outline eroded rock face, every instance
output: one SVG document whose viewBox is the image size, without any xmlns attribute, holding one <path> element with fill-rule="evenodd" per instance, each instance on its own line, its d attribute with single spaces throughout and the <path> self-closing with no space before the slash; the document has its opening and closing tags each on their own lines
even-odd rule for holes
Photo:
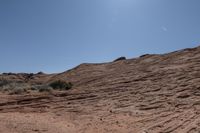
<svg viewBox="0 0 200 133">
<path fill-rule="evenodd" d="M 26 132 L 33 132 L 37 131 L 51 133 L 55 132 L 62 133 L 69 131 L 73 133 L 79 132 L 88 133 L 100 132 L 101 133 L 111 133 L 109 132 L 121 133 L 200 133 L 200 47 L 187 49 L 161 55 L 152 55 L 144 56 L 140 58 L 132 59 L 116 62 L 96 64 L 84 64 L 71 70 L 59 74 L 39 76 L 29 80 L 32 82 L 41 80 L 41 82 L 49 82 L 60 79 L 74 83 L 74 89 L 63 92 L 55 92 L 51 94 L 30 94 L 14 96 L 8 96 L 1 93 L 0 110 L 0 130 L 9 131 L 16 131 L 17 133 Z M 36 114 L 40 118 L 40 122 L 33 118 Z M 18 121 L 20 114 L 16 112 L 20 112 L 24 115 Z M 38 126 L 37 122 L 41 123 Z M 16 124 L 19 126 L 14 126 Z"/>
</svg>

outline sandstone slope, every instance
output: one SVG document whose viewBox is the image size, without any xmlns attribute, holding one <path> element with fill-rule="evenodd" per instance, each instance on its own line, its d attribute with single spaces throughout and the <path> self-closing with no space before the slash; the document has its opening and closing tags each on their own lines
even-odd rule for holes
<svg viewBox="0 0 200 133">
<path fill-rule="evenodd" d="M 145 55 L 138 58 L 118 61 L 114 62 L 97 64 L 82 64 L 71 70 L 59 74 L 45 75 L 41 76 L 35 75 L 26 82 L 33 83 L 37 82 L 44 83 L 48 83 L 59 79 L 72 82 L 74 85 L 73 89 L 63 92 L 55 92 L 51 94 L 46 93 L 30 94 L 14 95 L 0 94 L 0 132 L 9 133 L 30 133 L 35 132 L 58 133 L 111 133 L 109 132 L 118 133 L 200 133 L 200 47 L 190 49 L 186 49 L 162 55 Z M 15 75 L 13 79 L 18 80 L 19 78 Z M 19 80 L 26 80 L 22 78 Z"/>
</svg>

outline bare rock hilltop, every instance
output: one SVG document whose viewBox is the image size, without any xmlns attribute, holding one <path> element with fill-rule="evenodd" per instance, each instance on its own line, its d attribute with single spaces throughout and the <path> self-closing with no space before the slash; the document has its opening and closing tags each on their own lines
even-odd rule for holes
<svg viewBox="0 0 200 133">
<path fill-rule="evenodd" d="M 46 74 L 41 72 L 36 74 L 23 74 L 5 73 L 0 75 L 0 89 L 4 90 L 0 92 L 0 132 L 3 133 L 96 133 L 185 133 L 200 133 L 200 47 L 180 50 L 170 53 L 159 55 L 153 55 L 149 54 L 133 59 L 124 59 L 108 63 L 90 64 L 88 63 L 82 64 L 72 69 L 62 73 L 52 74 Z M 32 86 L 47 85 L 55 81 L 60 81 L 60 80 L 72 83 L 73 87 L 67 90 L 39 91 L 35 90 Z M 12 81 L 11 89 L 17 86 L 26 90 L 21 93 L 6 93 L 10 89 L 4 86 Z"/>
</svg>

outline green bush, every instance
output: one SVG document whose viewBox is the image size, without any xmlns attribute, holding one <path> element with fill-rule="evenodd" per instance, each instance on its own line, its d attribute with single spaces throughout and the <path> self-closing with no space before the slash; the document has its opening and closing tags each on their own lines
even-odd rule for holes
<svg viewBox="0 0 200 133">
<path fill-rule="evenodd" d="M 48 85 L 32 85 L 31 88 L 32 91 L 47 92 L 51 92 L 52 91 L 52 87 L 51 87 Z"/>
<path fill-rule="evenodd" d="M 53 87 L 51 88 L 58 90 L 56 89 L 61 90 L 67 90 L 71 89 L 73 85 L 72 84 L 71 82 L 67 82 L 59 80 L 55 81 L 49 84 L 49 86 Z"/>
<path fill-rule="evenodd" d="M 21 94 L 27 92 L 27 91 L 30 87 L 30 85 L 26 83 L 12 82 L 8 81 L 7 84 L 5 81 L 4 83 L 1 87 L 0 85 L 0 91 L 5 92 L 11 94 Z"/>
</svg>

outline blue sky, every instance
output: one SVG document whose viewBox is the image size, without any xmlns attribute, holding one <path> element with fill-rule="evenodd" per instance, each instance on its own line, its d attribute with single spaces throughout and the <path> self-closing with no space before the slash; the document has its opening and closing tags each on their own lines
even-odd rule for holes
<svg viewBox="0 0 200 133">
<path fill-rule="evenodd" d="M 148 53 L 152 53 L 160 54 L 184 48 L 198 46 L 200 43 L 200 0 L 0 0 L 0 72 L 34 72 L 43 71 L 48 73 L 61 72 L 74 67 L 82 63 L 98 63 L 111 61 L 120 56 L 125 56 L 131 58 Z"/>
</svg>

